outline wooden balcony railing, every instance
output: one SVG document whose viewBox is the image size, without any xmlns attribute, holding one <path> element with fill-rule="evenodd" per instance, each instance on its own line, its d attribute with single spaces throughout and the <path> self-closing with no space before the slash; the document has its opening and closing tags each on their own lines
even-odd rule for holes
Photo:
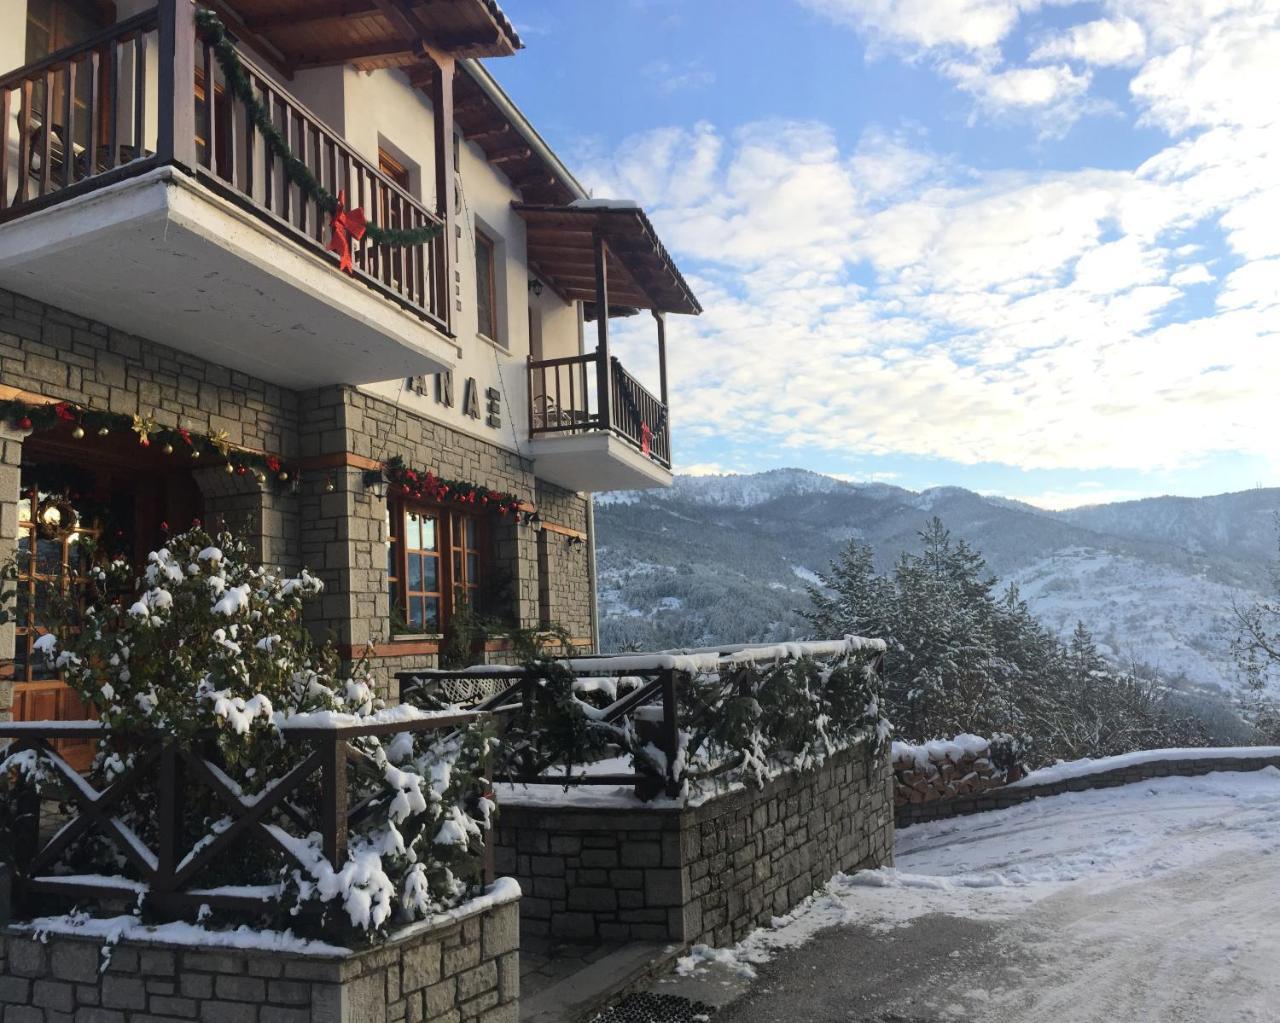
<svg viewBox="0 0 1280 1023">
<path fill-rule="evenodd" d="M 612 432 L 648 454 L 658 464 L 670 469 L 671 453 L 667 407 L 632 376 L 616 358 L 610 358 L 607 373 L 601 373 L 599 352 L 529 362 L 529 431 L 531 437 L 604 432 Z M 606 382 L 604 404 L 599 401 L 602 380 Z"/>
<path fill-rule="evenodd" d="M 121 22 L 85 42 L 0 77 L 0 120 L 6 145 L 0 147 L 0 224 L 166 164 L 182 168 L 294 241 L 328 259 L 329 217 L 288 179 L 282 162 L 271 153 L 260 130 L 228 87 L 210 46 L 196 35 L 190 0 L 163 0 L 158 7 Z M 362 206 L 371 220 L 391 228 L 419 228 L 442 220 L 385 174 L 241 51 L 240 58 L 254 91 L 293 152 L 331 195 L 345 189 L 350 207 Z M 356 273 L 365 283 L 447 331 L 447 287 L 443 231 L 422 245 L 395 247 L 364 243 L 354 253 Z"/>
</svg>

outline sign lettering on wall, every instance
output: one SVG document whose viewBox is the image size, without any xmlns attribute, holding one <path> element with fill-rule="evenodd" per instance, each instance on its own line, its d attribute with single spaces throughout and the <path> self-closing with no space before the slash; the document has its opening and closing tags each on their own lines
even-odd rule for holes
<svg viewBox="0 0 1280 1023">
<path fill-rule="evenodd" d="M 501 411 L 501 398 L 499 390 L 489 386 L 486 390 L 486 423 L 490 428 L 498 429 L 502 426 Z"/>
<path fill-rule="evenodd" d="M 434 397 L 437 404 L 451 409 L 455 405 L 453 371 L 434 374 Z M 485 390 L 484 422 L 491 428 L 500 429 L 502 424 L 501 392 L 496 388 L 488 386 Z M 464 384 L 462 411 L 466 416 L 477 420 L 481 419 L 480 392 L 476 378 L 468 377 Z M 407 378 L 407 387 L 414 394 L 426 396 L 430 388 L 426 374 Z"/>
</svg>

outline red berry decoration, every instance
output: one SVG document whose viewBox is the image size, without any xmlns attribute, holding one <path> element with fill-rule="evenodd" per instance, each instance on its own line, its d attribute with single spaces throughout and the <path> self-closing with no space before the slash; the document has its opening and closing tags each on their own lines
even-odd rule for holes
<svg viewBox="0 0 1280 1023">
<path fill-rule="evenodd" d="M 24 416 L 18 420 L 17 425 L 19 429 L 26 430 L 31 430 L 33 427 L 33 423 L 30 417 Z"/>
</svg>

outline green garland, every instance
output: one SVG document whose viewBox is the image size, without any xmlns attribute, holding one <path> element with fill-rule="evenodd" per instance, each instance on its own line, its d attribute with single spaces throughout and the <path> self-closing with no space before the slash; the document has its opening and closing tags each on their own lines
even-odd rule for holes
<svg viewBox="0 0 1280 1023">
<path fill-rule="evenodd" d="M 441 479 L 428 470 L 418 471 L 408 466 L 399 455 L 384 462 L 383 473 L 396 496 L 441 503 L 449 502 L 479 506 L 502 516 L 510 516 L 519 520 L 524 504 L 516 494 L 496 491 L 470 482 Z M 532 512 L 526 512 L 526 518 L 531 520 Z"/>
<path fill-rule="evenodd" d="M 337 197 L 324 188 L 309 167 L 293 153 L 287 141 L 277 128 L 269 112 L 258 98 L 234 45 L 227 36 L 225 27 L 214 11 L 201 7 L 196 14 L 197 30 L 202 39 L 211 46 L 231 92 L 244 106 L 249 117 L 262 134 L 266 144 L 276 158 L 281 160 L 286 177 L 293 183 L 323 211 L 334 217 L 339 208 Z M 417 228 L 393 229 L 366 222 L 366 237 L 376 244 L 396 247 L 417 246 L 429 241 L 441 232 L 442 226 L 437 223 Z"/>
<path fill-rule="evenodd" d="M 149 416 L 119 414 L 80 406 L 70 402 L 33 403 L 16 398 L 0 400 L 0 420 L 24 431 L 47 430 L 63 426 L 68 427 L 75 439 L 107 436 L 114 431 L 135 433 L 140 446 L 149 448 L 155 446 L 166 454 L 197 460 L 204 456 L 225 460 L 226 472 L 243 476 L 252 473 L 263 481 L 273 479 L 281 483 L 289 482 L 292 470 L 276 455 L 245 450 L 231 443 L 223 431 L 202 435 L 181 427 L 173 428 L 161 426 Z"/>
</svg>

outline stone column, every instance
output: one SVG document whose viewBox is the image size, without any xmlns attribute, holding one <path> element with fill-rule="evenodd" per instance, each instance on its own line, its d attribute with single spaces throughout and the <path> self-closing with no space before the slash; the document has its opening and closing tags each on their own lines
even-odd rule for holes
<svg viewBox="0 0 1280 1023">
<path fill-rule="evenodd" d="M 7 565 L 15 554 L 18 529 L 18 501 L 20 493 L 20 472 L 22 445 L 25 433 L 17 430 L 7 423 L 0 422 L 0 565 Z M 0 625 L 0 720 L 10 720 L 13 685 L 12 677 L 15 634 L 14 624 Z M 0 581 L 0 589 L 7 589 L 10 583 Z"/>
<path fill-rule="evenodd" d="M 212 532 L 225 529 L 248 543 L 261 563 L 286 575 L 295 575 L 301 566 L 299 552 L 298 498 L 287 485 L 271 479 L 260 482 L 252 471 L 243 475 L 226 472 L 223 465 L 210 465 L 194 470 L 193 474 L 203 496 L 205 527 Z"/>
</svg>

